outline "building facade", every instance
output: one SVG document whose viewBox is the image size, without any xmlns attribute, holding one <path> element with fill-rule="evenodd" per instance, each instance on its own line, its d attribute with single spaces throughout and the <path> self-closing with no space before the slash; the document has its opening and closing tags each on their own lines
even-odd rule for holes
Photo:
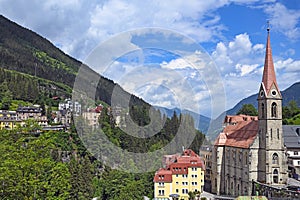
<svg viewBox="0 0 300 200">
<path fill-rule="evenodd" d="M 290 177 L 300 180 L 300 125 L 283 125 L 283 131 L 284 143 L 286 150 L 288 158 L 288 162 L 289 176 Z"/>
<path fill-rule="evenodd" d="M 212 145 L 201 145 L 199 155 L 202 160 L 203 160 L 205 167 L 205 171 L 204 182 L 205 180 L 204 190 L 208 192 L 211 192 L 211 187 L 212 169 Z"/>
<path fill-rule="evenodd" d="M 21 124 L 21 120 L 18 119 L 16 111 L 0 110 L 0 130 L 4 129 L 11 130 L 15 128 L 19 123 L 19 125 Z"/>
<path fill-rule="evenodd" d="M 279 186 L 286 183 L 288 176 L 287 158 L 285 154 L 282 125 L 282 97 L 276 79 L 270 42 L 270 34 L 268 29 L 265 60 L 262 81 L 260 85 L 258 99 L 258 116 L 247 116 L 243 115 L 235 116 L 226 116 L 224 122 L 224 129 L 219 135 L 214 144 L 213 153 L 212 169 L 213 173 L 212 178 L 212 193 L 236 196 L 243 195 L 250 195 L 252 190 L 252 180 L 266 184 Z"/>
<path fill-rule="evenodd" d="M 204 184 L 204 179 L 205 167 L 203 162 L 197 154 L 191 150 L 188 149 L 183 151 L 182 155 L 174 155 L 170 156 L 171 159 L 167 160 L 165 168 L 161 168 L 155 173 L 154 180 L 154 195 L 155 199 L 171 199 L 172 196 L 180 199 L 189 200 L 189 192 L 199 193 L 199 194 L 203 192 Z"/>
</svg>

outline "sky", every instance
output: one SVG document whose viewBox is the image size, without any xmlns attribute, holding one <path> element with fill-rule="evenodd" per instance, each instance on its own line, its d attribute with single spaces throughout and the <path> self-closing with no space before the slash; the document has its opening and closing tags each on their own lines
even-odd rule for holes
<svg viewBox="0 0 300 200">
<path fill-rule="evenodd" d="M 0 0 L 0 13 L 11 20 L 38 33 L 49 40 L 55 45 L 71 56 L 87 64 L 99 73 L 118 83 L 126 90 L 142 98 L 151 104 L 171 108 L 176 107 L 193 111 L 209 117 L 216 117 L 222 112 L 232 107 L 242 99 L 258 92 L 261 80 L 264 61 L 268 22 L 270 26 L 271 43 L 278 85 L 282 91 L 294 83 L 300 81 L 300 54 L 298 50 L 300 45 L 300 2 L 296 0 L 210 0 L 203 1 L 195 0 L 184 1 L 180 0 L 165 1 L 157 0 L 108 0 L 104 1 L 92 0 L 88 1 L 80 0 L 48 0 L 44 1 L 34 0 Z"/>
</svg>

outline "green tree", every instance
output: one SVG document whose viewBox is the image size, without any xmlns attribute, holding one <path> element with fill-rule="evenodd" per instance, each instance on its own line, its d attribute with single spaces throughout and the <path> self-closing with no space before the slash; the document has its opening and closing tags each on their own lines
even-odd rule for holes
<svg viewBox="0 0 300 200">
<path fill-rule="evenodd" d="M 258 113 L 255 107 L 251 104 L 244 104 L 241 109 L 237 112 L 237 115 L 242 114 L 252 116 L 257 116 L 258 114 Z"/>
<path fill-rule="evenodd" d="M 1 105 L 1 109 L 8 110 L 9 110 L 9 108 L 13 99 L 13 97 L 12 92 L 9 90 L 8 85 L 8 84 L 5 80 L 0 86 L 0 93 Z"/>
</svg>

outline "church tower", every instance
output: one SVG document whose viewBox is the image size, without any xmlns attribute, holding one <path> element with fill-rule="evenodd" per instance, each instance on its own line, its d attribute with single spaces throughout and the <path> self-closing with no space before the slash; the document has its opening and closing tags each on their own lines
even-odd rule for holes
<svg viewBox="0 0 300 200">
<path fill-rule="evenodd" d="M 272 52 L 270 42 L 270 29 L 268 26 L 267 33 L 268 31 L 267 39 L 265 60 L 262 81 L 259 91 L 258 98 L 258 114 L 259 124 L 258 131 L 259 139 L 258 162 L 258 181 L 264 183 L 273 185 L 280 184 L 285 184 L 287 179 L 287 159 L 285 154 L 283 138 L 282 125 L 282 97 L 278 86 L 276 81 L 276 77 L 274 67 L 272 56 Z"/>
</svg>

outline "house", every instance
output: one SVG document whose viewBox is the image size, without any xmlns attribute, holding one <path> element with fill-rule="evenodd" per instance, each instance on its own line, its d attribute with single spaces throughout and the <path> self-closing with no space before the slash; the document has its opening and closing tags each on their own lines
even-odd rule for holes
<svg viewBox="0 0 300 200">
<path fill-rule="evenodd" d="M 17 114 L 16 111 L 0 110 L 0 130 L 4 129 L 11 130 L 15 128 L 18 124 L 21 124 L 21 120 L 17 118 Z"/>
<path fill-rule="evenodd" d="M 99 123 L 98 121 L 102 111 L 103 107 L 101 104 L 99 105 L 94 108 L 88 108 L 87 111 L 82 113 L 83 118 L 87 121 L 88 126 L 95 127 L 97 127 Z"/>
<path fill-rule="evenodd" d="M 48 120 L 46 116 L 44 115 L 42 115 L 43 110 L 42 109 L 39 105 L 36 105 L 32 106 L 19 106 L 16 111 L 18 119 L 24 122 L 25 121 L 31 119 L 37 121 L 40 126 L 47 126 L 48 124 Z"/>
<path fill-rule="evenodd" d="M 211 166 L 212 168 L 212 145 L 202 145 L 200 148 L 199 156 L 203 161 L 206 168 L 205 173 L 204 180 L 205 182 L 204 186 L 204 190 L 207 192 L 211 192 L 211 183 L 212 171 Z"/>
<path fill-rule="evenodd" d="M 185 200 L 189 200 L 189 192 L 198 192 L 199 194 L 203 192 L 204 182 L 205 165 L 198 155 L 193 151 L 189 149 L 185 149 L 182 154 L 169 155 L 164 157 L 164 163 L 165 167 L 160 169 L 156 171 L 154 178 L 154 199 L 169 199 L 169 197 L 175 196 Z"/>
<path fill-rule="evenodd" d="M 70 110 L 73 114 L 78 115 L 82 114 L 81 113 L 81 104 L 78 102 L 74 102 L 70 99 L 65 99 L 64 102 L 59 103 L 58 108 L 58 110 Z"/>
</svg>

